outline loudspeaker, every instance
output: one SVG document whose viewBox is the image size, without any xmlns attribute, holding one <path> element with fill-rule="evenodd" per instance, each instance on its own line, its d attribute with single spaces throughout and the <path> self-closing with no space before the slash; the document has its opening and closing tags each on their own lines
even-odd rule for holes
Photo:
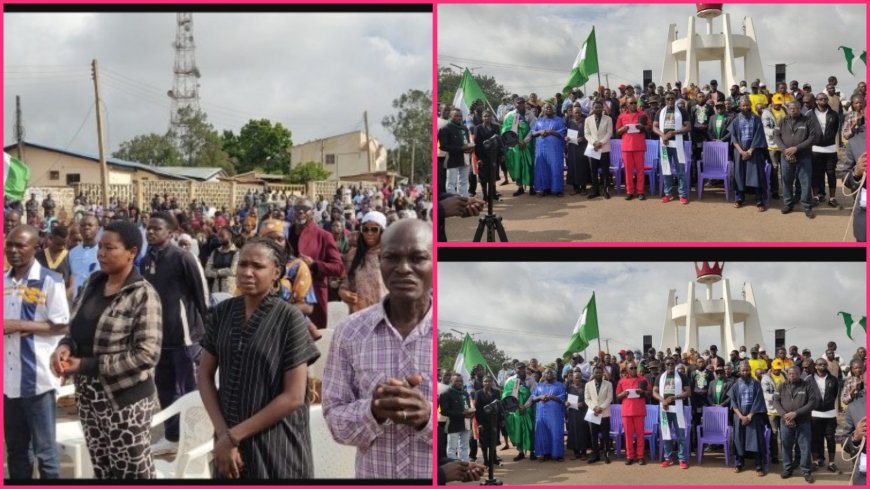
<svg viewBox="0 0 870 489">
<path fill-rule="evenodd" d="M 786 329 L 775 329 L 775 348 L 785 347 L 785 335 Z"/>
<path fill-rule="evenodd" d="M 643 346 L 642 355 L 646 355 L 650 348 L 652 348 L 652 336 L 650 335 L 644 335 L 643 338 Z"/>
<path fill-rule="evenodd" d="M 775 82 L 778 83 L 782 82 L 786 82 L 786 64 L 775 64 Z"/>
<path fill-rule="evenodd" d="M 652 81 L 652 71 L 650 70 L 643 70 L 643 82 L 642 89 L 644 92 Z"/>
</svg>

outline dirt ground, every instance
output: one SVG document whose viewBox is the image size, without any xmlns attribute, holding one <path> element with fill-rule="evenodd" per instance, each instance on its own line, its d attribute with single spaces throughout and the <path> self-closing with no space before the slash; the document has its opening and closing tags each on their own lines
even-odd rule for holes
<svg viewBox="0 0 870 489">
<path fill-rule="evenodd" d="M 851 218 L 852 199 L 842 196 L 842 188 L 838 188 L 837 199 L 842 208 L 833 208 L 825 204 L 815 208 L 816 219 L 807 219 L 799 204 L 791 214 L 781 215 L 782 200 L 771 200 L 768 211 L 759 213 L 754 205 L 754 196 L 747 195 L 746 205 L 736 210 L 731 202 L 725 202 L 724 188 L 705 187 L 702 199 L 697 201 L 697 190 L 691 191 L 689 205 L 682 205 L 677 201 L 662 203 L 659 197 L 647 195 L 646 201 L 626 201 L 623 194 L 614 195 L 608 201 L 601 197 L 590 201 L 583 195 L 570 196 L 570 188 L 563 198 L 531 196 L 527 193 L 518 197 L 511 196 L 517 187 L 512 184 L 497 187 L 504 200 L 494 204 L 494 212 L 502 216 L 508 240 L 516 242 L 842 242 Z M 471 241 L 478 225 L 478 218 L 450 218 L 445 225 L 449 241 Z M 846 242 L 855 242 L 850 228 L 846 238 Z"/>
<path fill-rule="evenodd" d="M 571 460 L 572 454 L 567 452 L 565 462 L 546 461 L 531 461 L 527 458 L 518 462 L 512 461 L 517 451 L 512 448 L 506 451 L 498 451 L 504 465 L 495 468 L 494 477 L 501 480 L 505 485 L 557 485 L 564 486 L 639 485 L 682 486 L 728 485 L 751 486 L 809 486 L 798 471 L 788 479 L 780 479 L 781 465 L 771 465 L 766 476 L 758 477 L 754 470 L 754 461 L 747 459 L 744 472 L 735 475 L 733 467 L 726 467 L 722 451 L 705 453 L 701 465 L 696 465 L 696 454 L 692 450 L 688 470 L 682 470 L 676 465 L 666 468 L 660 466 L 658 460 L 642 466 L 637 465 L 625 466 L 625 458 L 615 459 L 611 456 L 611 465 L 600 462 L 589 464 L 581 460 Z M 843 473 L 835 474 L 825 470 L 814 472 L 815 485 L 848 485 L 850 464 L 843 462 L 838 451 L 836 463 Z M 465 483 L 452 483 L 449 485 L 479 485 L 480 481 Z M 483 479 L 489 478 L 487 472 Z"/>
</svg>

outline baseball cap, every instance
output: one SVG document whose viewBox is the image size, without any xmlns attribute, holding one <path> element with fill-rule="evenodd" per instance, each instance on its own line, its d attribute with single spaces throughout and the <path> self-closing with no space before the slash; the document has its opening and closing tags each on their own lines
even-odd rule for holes
<svg viewBox="0 0 870 489">
<path fill-rule="evenodd" d="M 766 349 L 762 347 L 758 349 L 758 352 L 761 353 L 766 353 Z"/>
<path fill-rule="evenodd" d="M 781 359 L 777 358 L 772 361 L 771 366 L 772 369 L 776 369 L 781 370 L 783 367 L 783 362 Z"/>
<path fill-rule="evenodd" d="M 626 85 L 625 84 L 621 84 L 617 87 L 620 89 L 625 89 L 626 87 Z"/>
<path fill-rule="evenodd" d="M 766 88 L 766 84 L 762 82 L 762 83 L 759 84 L 759 87 L 762 88 Z"/>
<path fill-rule="evenodd" d="M 620 349 L 618 353 L 621 354 L 625 354 L 626 352 L 626 350 L 624 349 Z"/>
<path fill-rule="evenodd" d="M 722 371 L 723 372 L 725 371 L 724 366 L 718 365 L 715 369 L 716 372 Z"/>
<path fill-rule="evenodd" d="M 725 105 L 724 101 L 718 100 L 715 104 L 716 107 L 720 106 L 724 107 Z"/>
<path fill-rule="evenodd" d="M 759 349 L 755 347 L 752 347 L 750 351 L 750 353 L 758 353 L 759 351 Z"/>
<path fill-rule="evenodd" d="M 783 102 L 783 98 L 782 94 L 776 93 L 772 98 L 772 103 L 775 104 L 782 104 Z"/>
</svg>

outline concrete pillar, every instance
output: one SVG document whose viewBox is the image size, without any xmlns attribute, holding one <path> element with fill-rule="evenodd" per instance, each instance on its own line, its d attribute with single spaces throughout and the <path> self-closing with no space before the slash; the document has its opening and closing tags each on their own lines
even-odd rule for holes
<svg viewBox="0 0 870 489">
<path fill-rule="evenodd" d="M 689 282 L 686 306 L 686 340 L 682 351 L 689 351 L 690 348 L 694 348 L 697 350 L 699 347 L 699 330 L 695 315 L 695 282 Z"/>
<path fill-rule="evenodd" d="M 696 44 L 695 17 L 689 17 L 687 34 L 686 39 L 686 75 L 683 81 L 683 86 L 686 87 L 693 82 L 698 84 L 699 73 L 698 72 L 699 66 L 696 51 L 695 53 Z"/>
<path fill-rule="evenodd" d="M 737 349 L 735 343 L 735 332 L 732 307 L 730 292 L 730 283 L 728 279 L 724 279 L 723 291 L 724 315 L 722 329 L 725 335 L 725 347 L 729 352 L 732 350 Z"/>
<path fill-rule="evenodd" d="M 738 83 L 737 77 L 735 73 L 735 65 L 733 48 L 731 34 L 731 30 L 730 15 L 726 13 L 723 16 L 723 34 L 725 43 L 723 57 L 723 62 L 725 69 L 724 77 L 728 87 Z"/>
<path fill-rule="evenodd" d="M 678 344 L 677 333 L 677 327 L 673 317 L 672 311 L 675 304 L 675 299 L 676 289 L 670 289 L 668 297 L 664 323 L 663 326 L 659 350 L 663 351 L 667 348 L 676 346 Z"/>
<path fill-rule="evenodd" d="M 676 39 L 676 24 L 670 24 L 668 32 L 664 57 L 661 74 L 660 85 L 664 85 L 669 82 L 673 83 L 675 81 L 679 79 L 676 59 L 673 53 L 673 43 Z"/>
<path fill-rule="evenodd" d="M 760 325 L 760 321 L 753 291 L 751 284 L 747 283 L 744 285 L 745 299 L 751 306 L 751 312 L 744 322 L 744 342 L 747 346 L 756 344 L 757 343 L 762 347 L 766 348 Z"/>
</svg>

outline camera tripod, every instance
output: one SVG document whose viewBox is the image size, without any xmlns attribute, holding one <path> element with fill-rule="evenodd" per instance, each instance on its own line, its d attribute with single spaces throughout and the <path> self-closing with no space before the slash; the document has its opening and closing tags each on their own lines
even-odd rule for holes
<svg viewBox="0 0 870 489">
<path fill-rule="evenodd" d="M 490 439 L 490 443 L 486 450 L 488 450 L 488 472 L 489 478 L 485 480 L 481 481 L 480 485 L 487 486 L 489 485 L 498 486 L 504 485 L 502 481 L 493 477 L 494 473 L 494 468 L 497 458 L 496 446 L 498 445 L 499 435 L 499 428 L 502 409 L 500 405 L 501 401 L 497 399 L 493 403 L 499 403 L 499 406 L 492 406 L 495 408 L 491 414 Z"/>
<path fill-rule="evenodd" d="M 489 172 L 486 183 L 487 205 L 487 213 L 479 218 L 479 223 L 477 229 L 473 238 L 473 242 L 480 242 L 485 229 L 486 231 L 486 242 L 495 242 L 495 236 L 497 232 L 500 242 L 508 242 L 505 230 L 502 224 L 502 217 L 493 213 L 493 201 L 496 191 L 495 180 L 498 172 L 497 161 L 497 150 L 490 150 Z"/>
</svg>

